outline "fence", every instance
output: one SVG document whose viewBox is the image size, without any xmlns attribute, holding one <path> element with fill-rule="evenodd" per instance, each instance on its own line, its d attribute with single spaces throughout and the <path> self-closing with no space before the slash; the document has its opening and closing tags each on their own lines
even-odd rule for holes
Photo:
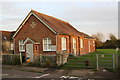
<svg viewBox="0 0 120 80">
<path fill-rule="evenodd" d="M 116 54 L 88 54 L 80 56 L 81 55 L 76 56 L 73 54 L 58 54 L 56 55 L 41 55 L 36 58 L 35 59 L 32 65 L 39 66 L 44 66 L 48 67 L 55 66 L 59 65 L 58 66 L 62 65 L 62 68 L 68 68 L 72 69 L 71 68 L 75 69 L 79 68 L 77 69 L 84 68 L 91 68 L 95 69 L 94 68 L 98 69 L 102 68 L 113 69 L 117 69 L 119 64 L 118 65 L 118 60 L 120 61 L 118 58 L 118 55 Z M 18 54 L 2 54 L 2 63 L 5 64 L 20 64 L 20 55 Z M 119 68 L 120 70 L 120 67 Z"/>
<path fill-rule="evenodd" d="M 56 65 L 56 55 L 45 55 L 41 54 L 40 56 L 34 57 L 34 58 L 33 62 L 28 63 L 29 66 L 38 67 L 55 67 Z"/>
<path fill-rule="evenodd" d="M 94 68 L 98 69 L 102 68 L 111 69 L 117 69 L 118 65 L 118 60 L 117 56 L 119 55 L 115 54 L 88 54 L 80 56 L 74 56 L 74 53 L 73 56 L 70 56 L 70 54 L 68 58 L 67 57 L 67 62 L 65 64 L 63 63 L 64 64 L 63 67 L 64 68 L 75 68 L 73 69 L 80 68 Z M 61 55 L 64 56 L 68 55 L 69 54 L 63 54 L 65 55 Z"/>
<path fill-rule="evenodd" d="M 36 57 L 35 57 L 33 62 L 32 62 L 29 64 L 27 65 L 38 67 L 42 66 L 47 67 L 56 66 L 56 55 L 41 55 Z M 25 57 L 22 56 L 24 55 L 18 54 L 0 54 L 0 62 L 3 64 L 13 65 L 17 65 L 25 62 Z"/>
<path fill-rule="evenodd" d="M 20 55 L 18 54 L 1 54 L 0 57 L 1 55 L 1 60 L 2 64 L 14 64 L 15 65 L 20 64 Z"/>
<path fill-rule="evenodd" d="M 56 66 L 56 55 L 42 55 L 40 59 L 40 62 L 42 66 L 47 66 L 48 67 L 52 66 Z"/>
<path fill-rule="evenodd" d="M 118 68 L 120 72 L 120 51 L 118 51 Z"/>
</svg>

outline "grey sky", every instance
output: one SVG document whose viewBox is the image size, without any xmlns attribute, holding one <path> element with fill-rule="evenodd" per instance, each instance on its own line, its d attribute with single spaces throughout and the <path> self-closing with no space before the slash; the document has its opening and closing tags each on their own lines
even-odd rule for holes
<svg viewBox="0 0 120 80">
<path fill-rule="evenodd" d="M 83 32 L 87 33 L 91 35 L 97 33 L 97 32 L 101 32 L 105 35 L 105 39 L 107 39 L 109 33 L 113 33 L 114 35 L 118 36 L 118 3 L 116 2 L 36 2 L 38 3 L 32 2 L 17 2 L 11 3 L 5 2 L 7 3 L 1 3 L 2 8 L 1 9 L 0 17 L 0 21 L 2 21 L 2 26 L 0 23 L 0 30 L 8 30 L 12 31 L 17 29 L 20 24 L 27 15 L 31 9 L 33 9 L 39 12 L 55 17 L 68 22 L 72 25 L 77 29 L 82 32 Z"/>
</svg>

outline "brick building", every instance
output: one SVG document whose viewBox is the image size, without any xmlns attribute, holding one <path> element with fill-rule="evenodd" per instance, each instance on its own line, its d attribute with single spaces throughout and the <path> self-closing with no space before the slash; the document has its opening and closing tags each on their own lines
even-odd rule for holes
<svg viewBox="0 0 120 80">
<path fill-rule="evenodd" d="M 95 51 L 95 40 L 91 37 L 88 35 L 84 33 L 80 32 L 77 30 L 71 25 L 69 23 L 56 18 L 43 14 L 33 10 L 30 11 L 30 12 L 21 24 L 16 31 L 16 32 L 13 37 L 14 39 L 14 53 L 17 53 L 15 54 L 22 52 L 26 57 L 29 56 L 32 62 L 33 58 L 41 54 L 47 54 L 52 55 L 60 52 L 69 54 L 71 53 L 77 55 L 89 53 Z"/>
<path fill-rule="evenodd" d="M 0 46 L 1 44 L 0 49 L 0 54 L 13 54 L 13 41 L 12 37 L 15 32 L 16 31 L 0 31 Z"/>
</svg>

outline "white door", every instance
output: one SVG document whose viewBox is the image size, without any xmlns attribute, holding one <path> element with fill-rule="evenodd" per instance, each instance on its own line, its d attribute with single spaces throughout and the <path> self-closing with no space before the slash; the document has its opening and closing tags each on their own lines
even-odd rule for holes
<svg viewBox="0 0 120 80">
<path fill-rule="evenodd" d="M 73 38 L 73 47 L 74 53 L 76 56 L 76 40 L 77 39 Z"/>
<path fill-rule="evenodd" d="M 26 57 L 30 57 L 30 62 L 33 62 L 33 57 L 34 59 L 33 55 L 34 57 L 33 52 L 33 44 L 26 44 L 26 53 L 27 51 Z"/>
</svg>

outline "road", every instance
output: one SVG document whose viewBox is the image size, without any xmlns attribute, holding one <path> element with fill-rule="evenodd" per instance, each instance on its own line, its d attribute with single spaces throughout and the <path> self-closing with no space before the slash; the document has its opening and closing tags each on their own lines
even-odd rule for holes
<svg viewBox="0 0 120 80">
<path fill-rule="evenodd" d="M 115 74 L 115 73 L 107 71 L 102 71 L 102 70 L 94 72 L 93 70 L 89 69 L 72 70 L 68 70 L 56 69 L 46 69 L 42 72 L 31 72 L 23 71 L 15 69 L 11 69 L 3 68 L 2 71 L 2 77 L 5 78 L 37 78 L 35 79 L 40 78 L 58 78 L 56 79 L 65 78 L 70 78 L 68 79 L 73 78 L 81 78 L 85 79 L 89 78 L 93 79 L 91 78 L 98 78 L 102 79 L 103 78 L 111 80 L 111 79 L 114 80 L 112 79 L 118 80 L 120 80 L 120 78 L 118 79 L 117 79 L 118 77 L 119 76 Z M 36 69 L 39 70 L 39 68 Z M 30 69 L 32 69 L 31 67 Z M 25 68 L 24 70 L 26 70 Z"/>
<path fill-rule="evenodd" d="M 5 78 L 42 78 L 49 75 L 49 74 L 38 73 L 32 72 L 21 71 L 17 70 L 9 69 L 3 69 L 2 72 L 2 77 Z"/>
<path fill-rule="evenodd" d="M 90 72 L 92 71 L 90 70 L 86 70 L 88 71 L 82 70 L 58 70 L 52 69 L 44 71 L 45 72 L 47 73 L 42 73 L 30 72 L 18 70 L 12 69 L 3 69 L 2 72 L 2 77 L 5 78 L 79 78 L 84 75 L 85 76 L 87 75 L 88 77 L 87 73 Z M 83 77 L 85 78 L 87 77 Z"/>
</svg>

